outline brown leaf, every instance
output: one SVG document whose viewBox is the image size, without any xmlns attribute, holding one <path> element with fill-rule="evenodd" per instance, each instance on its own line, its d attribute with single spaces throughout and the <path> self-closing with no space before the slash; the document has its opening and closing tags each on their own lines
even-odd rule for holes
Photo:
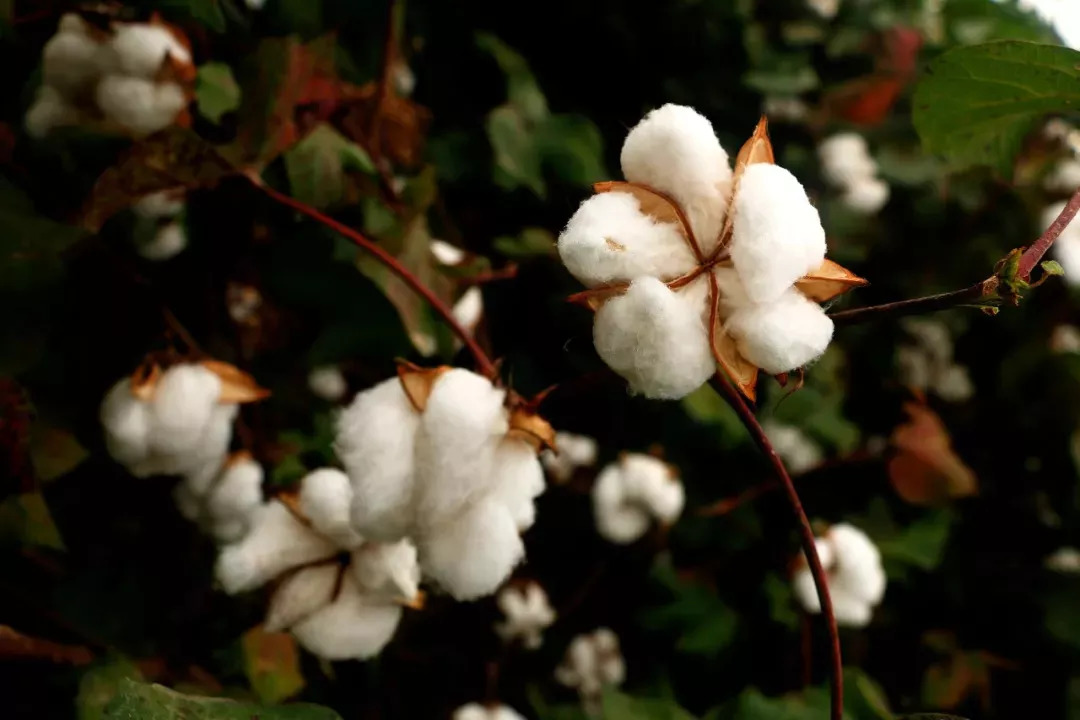
<svg viewBox="0 0 1080 720">
<path fill-rule="evenodd" d="M 868 285 L 868 281 L 856 275 L 842 266 L 826 258 L 820 267 L 805 276 L 795 283 L 796 288 L 813 301 L 821 303 L 831 300 L 857 287 L 862 287 Z"/>
<path fill-rule="evenodd" d="M 302 689 L 306 684 L 300 668 L 300 655 L 294 637 L 288 633 L 267 633 L 261 624 L 245 633 L 242 640 L 245 673 L 257 696 L 263 703 L 278 703 L 294 695 Z"/>
<path fill-rule="evenodd" d="M 79 666 L 86 665 L 93 661 L 93 654 L 89 648 L 83 646 L 67 645 L 26 635 L 6 625 L 0 625 L 0 658 L 11 659 L 36 659 Z"/>
<path fill-rule="evenodd" d="M 751 136 L 743 145 L 737 154 L 732 177 L 731 190 L 728 207 L 733 207 L 733 200 L 738 188 L 739 181 L 749 165 L 762 163 L 775 164 L 775 156 L 768 134 L 768 125 L 767 118 L 763 115 L 759 120 Z M 733 228 L 734 213 L 728 211 L 721 234 L 722 242 L 730 238 Z"/>
<path fill-rule="evenodd" d="M 340 122 L 340 128 L 344 134 L 368 149 L 370 153 L 387 158 L 396 165 L 404 167 L 415 167 L 422 161 L 425 133 L 431 119 L 430 111 L 406 98 L 399 97 L 391 91 L 380 99 L 377 83 L 371 82 L 351 91 L 349 100 L 344 104 L 348 106 L 348 111 Z M 377 144 L 372 148 L 373 138 Z"/>
<path fill-rule="evenodd" d="M 146 401 L 150 400 L 153 396 L 156 385 L 160 379 L 162 372 L 161 367 L 155 362 L 149 361 L 141 364 L 130 376 L 131 392 L 133 396 L 141 400 Z"/>
<path fill-rule="evenodd" d="M 397 370 L 398 376 L 406 395 L 417 412 L 423 413 L 435 383 L 451 367 L 445 366 L 440 366 L 433 368 L 424 368 L 403 360 L 399 360 Z"/>
<path fill-rule="evenodd" d="M 538 451 L 545 449 L 557 450 L 555 442 L 555 432 L 551 424 L 538 414 L 523 407 L 512 409 L 510 416 L 508 437 L 513 437 L 529 443 Z"/>
<path fill-rule="evenodd" d="M 759 368 L 747 360 L 739 353 L 734 338 L 723 330 L 717 317 L 713 335 L 714 355 L 726 375 L 736 386 L 742 394 L 752 401 L 756 400 L 756 384 Z"/>
<path fill-rule="evenodd" d="M 204 360 L 199 363 L 218 376 L 222 383 L 221 393 L 218 400 L 219 404 L 235 403 L 240 404 L 258 401 L 269 397 L 270 391 L 259 386 L 253 377 L 231 364 L 216 360 Z"/>
<path fill-rule="evenodd" d="M 892 485 L 903 499 L 910 503 L 921 505 L 940 505 L 951 499 L 975 495 L 978 491 L 977 479 L 972 471 L 954 451 L 945 426 L 933 411 L 921 403 L 910 402 L 903 406 L 910 420 L 895 429 L 891 440 L 897 452 L 888 462 L 888 471 Z"/>
<path fill-rule="evenodd" d="M 593 183 L 593 189 L 595 193 L 622 192 L 634 196 L 638 201 L 642 212 L 659 222 L 670 223 L 674 224 L 683 236 L 690 243 L 693 251 L 692 232 L 683 215 L 677 203 L 670 197 L 648 186 L 638 183 L 615 181 Z"/>
</svg>

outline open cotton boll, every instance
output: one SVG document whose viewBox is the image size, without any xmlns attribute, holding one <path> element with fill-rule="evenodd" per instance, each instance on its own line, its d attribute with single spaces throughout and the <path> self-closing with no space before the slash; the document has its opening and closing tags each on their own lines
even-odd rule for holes
<svg viewBox="0 0 1080 720">
<path fill-rule="evenodd" d="M 828 183 L 841 188 L 847 188 L 861 181 L 875 177 L 877 170 L 877 164 L 870 154 L 865 138 L 857 133 L 846 132 L 833 135 L 825 139 L 818 147 L 818 156 L 821 162 L 822 174 Z"/>
<path fill-rule="evenodd" d="M 627 193 L 614 191 L 597 194 L 582 202 L 559 237 L 558 250 L 563 263 L 578 280 L 589 287 L 617 282 L 627 282 L 644 275 L 672 279 L 690 272 L 697 264 L 686 240 L 673 223 L 660 223 L 641 212 L 637 198 Z"/>
<path fill-rule="evenodd" d="M 45 44 L 42 54 L 42 78 L 44 84 L 69 97 L 80 93 L 96 79 L 99 73 L 98 62 L 100 47 L 98 43 L 90 37 L 84 26 L 71 23 L 62 23 L 59 32 Z M 71 17 L 82 23 L 81 19 L 71 13 L 64 17 Z"/>
<path fill-rule="evenodd" d="M 801 98 L 791 95 L 767 95 L 763 101 L 762 113 L 768 117 L 770 121 L 776 121 L 801 122 L 808 117 L 810 110 L 809 106 Z"/>
<path fill-rule="evenodd" d="M 871 604 L 878 604 L 884 595 L 886 580 L 878 548 L 863 531 L 844 522 L 830 527 L 827 537 L 833 546 L 835 561 L 834 574 L 838 583 L 842 584 L 850 593 Z"/>
<path fill-rule="evenodd" d="M 801 184 L 788 170 L 775 165 L 762 163 L 750 165 L 742 176 L 734 201 L 734 216 L 731 258 L 748 295 L 753 301 L 761 303 L 777 299 L 801 277 L 820 266 L 824 259 L 826 250 L 825 234 L 817 210 L 810 202 Z"/>
<path fill-rule="evenodd" d="M 630 453 L 623 456 L 619 464 L 623 473 L 623 481 L 629 497 L 647 509 L 652 517 L 664 523 L 673 523 L 681 514 L 685 500 L 684 488 L 670 466 L 657 458 L 647 455 L 635 453 Z"/>
<path fill-rule="evenodd" d="M 668 104 L 648 113 L 628 134 L 623 145 L 620 158 L 622 170 L 627 180 L 648 185 L 674 198 L 686 213 L 702 251 L 708 254 L 716 247 L 726 212 L 732 174 L 728 156 L 720 144 L 709 120 L 690 107 Z"/>
<path fill-rule="evenodd" d="M 503 588 L 496 597 L 496 604 L 505 617 L 505 622 L 496 623 L 495 630 L 501 639 L 508 642 L 519 638 L 526 649 L 536 649 L 542 645 L 542 631 L 554 623 L 556 615 L 543 588 L 537 582 L 530 582 L 522 586 L 511 586 Z"/>
<path fill-rule="evenodd" d="M 618 637 L 608 628 L 599 628 L 592 633 L 576 636 L 570 644 L 563 661 L 556 669 L 555 678 L 561 684 L 576 689 L 583 698 L 595 697 L 606 686 L 619 686 L 625 679 L 625 664 L 619 646 Z"/>
<path fill-rule="evenodd" d="M 303 568 L 285 577 L 275 590 L 271 598 L 264 624 L 266 632 L 279 632 L 287 629 L 326 605 L 332 600 L 340 577 L 344 569 L 334 561 L 324 564 Z"/>
<path fill-rule="evenodd" d="M 1061 265 L 1064 272 L 1064 280 L 1071 285 L 1080 285 L 1080 223 L 1074 218 L 1066 227 L 1051 247 L 1051 252 L 1053 256 Z M 1045 208 L 1042 217 L 1042 225 L 1044 229 L 1048 228 L 1060 214 L 1066 205 L 1066 201 L 1061 201 Z"/>
<path fill-rule="evenodd" d="M 419 542 L 421 565 L 425 575 L 431 578 L 457 600 L 470 600 L 493 593 L 524 557 L 524 547 L 513 518 L 503 505 L 493 499 L 483 498 L 471 506 L 448 518 L 438 526 L 426 528 Z"/>
<path fill-rule="evenodd" d="M 799 428 L 772 420 L 767 420 L 761 424 L 763 430 L 776 451 L 792 474 L 800 474 L 812 469 L 820 464 L 823 459 L 822 449 Z"/>
<path fill-rule="evenodd" d="M 392 601 L 412 601 L 419 592 L 420 573 L 417 548 L 410 540 L 405 539 L 394 543 L 366 543 L 353 553 L 350 569 L 360 588 L 366 595 Z"/>
<path fill-rule="evenodd" d="M 1067 158 L 1058 162 L 1053 169 L 1043 180 L 1043 187 L 1051 192 L 1074 193 L 1080 186 L 1080 160 L 1073 158 Z"/>
<path fill-rule="evenodd" d="M 263 467 L 249 457 L 225 465 L 207 497 L 206 510 L 211 532 L 220 542 L 233 542 L 240 539 L 248 530 L 250 519 L 263 502 L 262 489 L 264 474 Z"/>
<path fill-rule="evenodd" d="M 763 305 L 754 305 L 735 312 L 725 322 L 724 329 L 737 340 L 739 352 L 748 360 L 770 374 L 777 374 L 801 367 L 823 354 L 832 338 L 833 322 L 820 307 L 792 287 L 773 302 Z"/>
<path fill-rule="evenodd" d="M 951 402 L 961 402 L 971 398 L 975 390 L 967 367 L 956 364 L 952 364 L 941 372 L 935 379 L 933 388 L 935 393 L 944 400 Z"/>
<path fill-rule="evenodd" d="M 395 377 L 358 394 L 337 419 L 335 450 L 345 467 L 350 479 L 354 496 L 351 508 L 351 517 L 354 528 L 367 538 L 382 541 L 395 541 L 407 534 L 411 525 L 411 512 L 414 490 L 414 454 L 416 433 L 421 417 L 408 398 L 399 379 Z"/>
<path fill-rule="evenodd" d="M 308 376 L 308 385 L 313 394 L 320 398 L 329 402 L 337 402 L 344 397 L 348 389 L 348 384 L 339 367 L 335 365 L 324 365 L 312 369 Z"/>
<path fill-rule="evenodd" d="M 422 416 L 416 442 L 417 503 L 415 509 L 420 524 L 434 524 L 455 513 L 466 504 L 495 486 L 497 479 L 490 472 L 498 441 L 509 429 L 507 412 L 504 406 L 505 391 L 497 388 L 486 378 L 461 368 L 453 368 L 442 374 L 434 384 Z"/>
<path fill-rule="evenodd" d="M 593 334 L 597 353 L 609 366 L 628 381 L 631 390 L 653 399 L 678 399 L 700 387 L 716 371 L 707 333 L 701 317 L 701 308 L 693 306 L 654 277 L 641 277 L 632 282 L 626 293 L 605 302 L 596 313 Z"/>
<path fill-rule="evenodd" d="M 536 453 L 532 446 L 521 440 L 513 438 L 506 438 L 501 441 L 496 449 L 491 468 L 493 479 L 493 497 L 504 505 L 510 513 L 520 531 L 524 531 L 531 527 L 535 520 L 535 506 L 533 500 L 545 491 L 543 470 Z"/>
<path fill-rule="evenodd" d="M 349 477 L 342 471 L 332 468 L 320 468 L 310 473 L 303 478 L 300 485 L 299 500 L 301 513 L 309 520 L 316 531 L 333 540 L 340 548 L 351 549 L 360 545 L 364 540 L 353 528 L 350 521 L 350 511 L 353 500 L 353 492 Z"/>
<path fill-rule="evenodd" d="M 144 79 L 152 79 L 161 69 L 167 58 L 171 58 L 183 64 L 191 63 L 191 55 L 185 46 L 164 26 L 141 23 L 130 23 L 116 25 L 108 45 L 109 56 L 106 62 L 109 71 Z"/>
<path fill-rule="evenodd" d="M 186 204 L 184 191 L 170 190 L 164 190 L 141 196 L 132 206 L 132 210 L 137 216 L 147 219 L 157 219 L 173 217 L 183 212 Z"/>
<path fill-rule="evenodd" d="M 577 467 L 590 467 L 596 463 L 597 455 L 597 447 L 596 442 L 592 437 L 563 432 L 559 432 L 555 435 L 557 452 L 549 449 L 544 450 L 540 455 L 542 465 L 556 483 L 568 482 Z"/>
<path fill-rule="evenodd" d="M 887 182 L 878 178 L 871 177 L 859 180 L 851 184 L 842 195 L 842 200 L 845 206 L 855 212 L 863 214 L 872 214 L 877 212 L 887 203 L 890 196 L 890 188 Z"/>
<path fill-rule="evenodd" d="M 125 128 L 136 136 L 148 135 L 172 124 L 187 104 L 183 89 L 178 84 L 171 82 L 156 82 L 136 77 L 117 75 L 108 75 L 99 82 L 96 91 L 97 104 L 107 120 Z"/>
<path fill-rule="evenodd" d="M 317 656 L 326 660 L 336 661 L 353 659 L 362 660 L 375 656 L 387 645 L 396 630 L 402 614 L 401 606 L 374 603 L 365 598 L 350 575 L 346 574 L 343 578 L 337 598 L 292 626 L 291 631 L 301 646 Z"/>
<path fill-rule="evenodd" d="M 606 539 L 617 544 L 630 544 L 645 534 L 650 526 L 652 519 L 648 511 L 643 507 L 636 503 L 628 491 L 626 479 L 620 463 L 614 463 L 604 468 L 597 477 L 592 492 L 594 516 L 598 532 Z"/>
<path fill-rule="evenodd" d="M 510 707 L 503 705 L 481 705 L 477 703 L 469 703 L 457 709 L 452 716 L 452 720 L 525 720 L 525 718 Z"/>
<path fill-rule="evenodd" d="M 172 222 L 160 227 L 149 240 L 138 244 L 136 250 L 141 257 L 153 261 L 162 261 L 170 259 L 186 249 L 188 242 L 187 234 L 182 224 L 178 222 Z"/>
<path fill-rule="evenodd" d="M 484 309 L 482 292 L 478 286 L 472 286 L 464 293 L 452 307 L 452 315 L 458 323 L 471 332 L 475 330 L 481 319 Z"/>
<path fill-rule="evenodd" d="M 34 102 L 27 111 L 24 121 L 24 128 L 31 137 L 39 139 L 48 135 L 54 128 L 79 125 L 83 119 L 83 113 L 76 107 L 70 103 L 54 88 L 44 84 L 38 90 Z"/>
<path fill-rule="evenodd" d="M 105 431 L 105 439 L 107 451 L 119 463 L 127 465 L 143 460 L 148 451 L 148 438 L 150 430 L 150 415 L 147 405 L 132 394 L 132 386 L 129 378 L 124 378 L 115 384 L 106 395 L 102 403 L 99 415 Z"/>
<path fill-rule="evenodd" d="M 279 501 L 270 501 L 253 513 L 251 530 L 240 542 L 224 547 L 219 555 L 214 573 L 227 594 L 236 594 L 258 587 L 289 569 L 307 563 L 332 557 L 338 553 L 338 547 L 302 523 Z"/>
</svg>

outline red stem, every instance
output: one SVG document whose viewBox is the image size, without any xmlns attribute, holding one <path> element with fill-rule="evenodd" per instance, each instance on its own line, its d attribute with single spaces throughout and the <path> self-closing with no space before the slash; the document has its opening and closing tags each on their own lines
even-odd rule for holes
<svg viewBox="0 0 1080 720">
<path fill-rule="evenodd" d="M 1019 262 L 1018 275 L 1021 279 L 1027 280 L 1033 270 L 1051 246 L 1080 210 L 1080 190 L 1077 190 L 1067 203 L 1059 215 L 1036 241 L 1024 251 Z"/>
<path fill-rule="evenodd" d="M 798 522 L 801 543 L 811 571 L 827 626 L 831 647 L 831 720 L 843 720 L 843 689 L 842 662 L 839 635 L 825 573 L 816 549 L 816 541 L 809 521 L 792 480 L 783 463 L 769 441 L 762 427 L 742 396 L 719 372 L 709 383 L 724 396 L 736 412 L 759 448 L 767 458 L 783 486 Z"/>
<path fill-rule="evenodd" d="M 362 234 L 306 204 L 274 189 L 256 177 L 248 178 L 273 200 L 311 218 L 344 236 L 373 256 L 428 302 L 454 333 L 458 336 L 473 355 L 478 371 L 493 380 L 498 374 L 495 365 L 469 332 L 454 318 L 451 308 L 396 258 Z"/>
</svg>

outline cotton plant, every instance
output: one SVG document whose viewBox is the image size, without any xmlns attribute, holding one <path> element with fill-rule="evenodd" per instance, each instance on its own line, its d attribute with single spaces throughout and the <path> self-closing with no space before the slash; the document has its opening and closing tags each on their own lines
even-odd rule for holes
<svg viewBox="0 0 1080 720">
<path fill-rule="evenodd" d="M 424 574 L 457 599 L 472 599 L 494 593 L 525 555 L 521 535 L 535 520 L 534 499 L 545 490 L 543 471 L 536 453 L 555 442 L 550 426 L 523 401 L 482 376 L 460 368 L 424 369 L 402 364 L 399 375 L 359 394 L 338 418 L 335 446 L 352 484 L 351 519 L 357 531 L 376 541 L 393 542 L 407 537 L 415 540 Z"/>
<path fill-rule="evenodd" d="M 183 189 L 176 191 L 160 191 L 143 196 L 133 204 L 132 209 L 136 219 L 134 238 L 136 252 L 145 259 L 153 261 L 162 261 L 170 259 L 186 249 L 188 242 L 187 234 L 183 222 L 183 216 L 186 206 L 186 193 Z"/>
<path fill-rule="evenodd" d="M 578 468 L 585 468 L 594 466 L 597 461 L 597 445 L 595 439 L 588 436 L 565 432 L 557 432 L 555 436 L 555 443 L 558 450 L 545 450 L 541 453 L 540 458 L 544 468 L 553 482 L 560 484 L 568 482 Z"/>
<path fill-rule="evenodd" d="M 821 142 L 818 148 L 818 154 L 825 180 L 841 192 L 840 198 L 843 204 L 853 211 L 862 214 L 874 214 L 884 207 L 890 196 L 890 188 L 887 182 L 878 177 L 879 166 L 870 153 L 865 138 L 858 133 L 846 132 L 832 135 Z"/>
<path fill-rule="evenodd" d="M 238 541 L 249 531 L 254 513 L 263 503 L 263 493 L 264 469 L 246 450 L 228 455 L 220 467 L 209 465 L 198 471 L 184 476 L 174 489 L 174 498 L 180 513 L 189 520 L 196 523 L 208 534 L 220 542 L 226 543 Z"/>
<path fill-rule="evenodd" d="M 881 603 L 886 589 L 886 577 L 878 548 L 862 530 L 849 524 L 843 523 L 831 526 L 823 536 L 816 538 L 817 553 L 824 569 L 837 625 L 853 627 L 865 627 L 871 620 L 873 608 Z M 792 580 L 794 595 L 805 611 L 815 614 L 820 613 L 821 609 L 812 574 L 804 556 L 800 555 Z"/>
<path fill-rule="evenodd" d="M 312 368 L 308 375 L 308 387 L 314 395 L 328 402 L 336 403 L 340 401 L 346 396 L 348 389 L 348 383 L 339 365 L 322 365 Z"/>
<path fill-rule="evenodd" d="M 792 474 L 801 474 L 819 466 L 823 459 L 822 448 L 803 432 L 800 428 L 770 419 L 762 423 L 763 430 L 776 451 Z"/>
<path fill-rule="evenodd" d="M 1065 228 L 1051 247 L 1051 253 L 1056 261 L 1061 265 L 1065 282 L 1072 286 L 1080 285 L 1080 223 L 1074 218 Z M 1049 205 L 1043 210 L 1041 218 L 1041 225 L 1043 229 L 1049 228 L 1066 206 L 1067 201 L 1063 200 Z"/>
<path fill-rule="evenodd" d="M 452 714 L 452 720 L 525 720 L 524 716 L 520 714 L 509 706 L 497 703 L 489 704 L 481 704 L 473 702 L 460 707 Z"/>
<path fill-rule="evenodd" d="M 625 182 L 597 183 L 594 196 L 583 202 L 559 237 L 558 250 L 565 267 L 590 289 L 573 297 L 596 311 L 592 338 L 600 358 L 627 380 L 631 391 L 650 398 L 675 399 L 687 396 L 721 369 L 747 397 L 753 398 L 759 369 L 775 376 L 798 370 L 822 355 L 831 339 L 834 325 L 819 304 L 866 282 L 826 258 L 825 233 L 818 214 L 796 177 L 774 162 L 764 118 L 737 156 L 733 169 L 708 120 L 691 108 L 670 104 L 653 111 L 628 133 L 620 154 Z"/>
<path fill-rule="evenodd" d="M 496 596 L 496 605 L 504 616 L 504 620 L 495 624 L 495 632 L 503 641 L 508 643 L 519 640 L 525 649 L 534 650 L 542 646 L 542 632 L 555 622 L 556 615 L 542 586 L 534 581 L 506 585 Z"/>
<path fill-rule="evenodd" d="M 626 668 L 618 637 L 611 629 L 601 627 L 589 633 L 576 636 L 571 642 L 561 663 L 555 670 L 555 680 L 568 688 L 576 690 L 587 712 L 593 716 L 599 713 L 601 696 L 604 688 L 620 686 L 625 680 Z"/>
<path fill-rule="evenodd" d="M 267 632 L 289 631 L 306 650 L 326 660 L 366 659 L 377 655 L 392 639 L 406 606 L 418 606 L 423 598 L 419 590 L 420 573 L 415 548 L 407 539 L 389 543 L 369 542 L 351 527 L 349 514 L 352 492 L 349 478 L 339 470 L 324 467 L 303 477 L 297 497 L 274 497 L 257 508 L 251 516 L 251 530 L 238 541 L 221 548 L 215 568 L 215 576 L 226 594 L 246 593 L 276 580 L 264 623 Z"/>
<path fill-rule="evenodd" d="M 955 362 L 953 356 L 953 344 L 948 328 L 939 321 L 919 318 L 910 318 L 901 323 L 910 338 L 909 342 L 902 344 L 897 351 L 898 370 L 901 382 L 914 389 L 932 392 L 944 400 L 951 402 L 962 402 L 972 397 L 974 389 L 967 367 Z"/>
<path fill-rule="evenodd" d="M 136 137 L 145 136 L 178 122 L 187 122 L 187 106 L 191 98 L 196 73 L 187 39 L 180 30 L 156 17 L 145 23 L 111 21 L 106 28 L 91 24 L 74 12 L 61 16 L 57 32 L 44 46 L 42 61 L 42 83 L 24 120 L 26 130 L 32 137 L 43 137 L 60 126 L 91 125 L 121 131 Z"/>
<path fill-rule="evenodd" d="M 642 537 L 656 521 L 669 526 L 676 521 L 681 513 L 685 502 L 685 491 L 676 469 L 656 457 L 637 453 L 623 453 L 617 461 L 605 467 L 596 478 L 592 493 L 593 514 L 599 534 L 611 543 L 628 544 Z"/>
</svg>

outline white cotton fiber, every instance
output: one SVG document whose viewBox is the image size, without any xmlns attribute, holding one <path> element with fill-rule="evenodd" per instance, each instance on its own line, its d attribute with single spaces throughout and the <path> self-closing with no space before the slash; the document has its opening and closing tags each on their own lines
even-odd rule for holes
<svg viewBox="0 0 1080 720">
<path fill-rule="evenodd" d="M 436 239 L 432 239 L 429 245 L 431 253 L 440 264 L 451 266 L 459 264 L 465 259 L 466 255 L 463 250 L 442 240 Z"/>
<path fill-rule="evenodd" d="M 397 605 L 372 604 L 362 595 L 350 575 L 345 574 L 338 596 L 333 601 L 291 627 L 291 631 L 301 646 L 322 659 L 334 661 L 356 659 L 363 660 L 378 654 L 391 639 L 401 618 L 402 609 Z"/>
<path fill-rule="evenodd" d="M 406 395 L 399 379 L 395 377 L 357 395 L 351 404 L 343 410 L 337 421 L 335 451 L 343 463 L 351 481 L 354 497 L 351 509 L 353 527 L 366 538 L 382 541 L 395 541 L 407 534 L 410 528 L 414 486 L 414 460 L 415 438 L 421 417 Z"/>
<path fill-rule="evenodd" d="M 652 519 L 646 509 L 631 500 L 627 491 L 624 474 L 618 462 L 604 468 L 597 477 L 592 492 L 594 518 L 600 535 L 611 542 L 619 544 L 628 544 L 635 541 L 646 533 L 651 525 Z"/>
<path fill-rule="evenodd" d="M 792 577 L 793 591 L 796 599 L 808 613 L 816 613 L 822 612 L 813 577 L 804 554 L 800 559 L 800 565 Z M 826 539 L 821 537 L 814 539 L 818 555 L 823 568 L 828 574 L 834 563 L 834 556 L 831 543 Z"/>
<path fill-rule="evenodd" d="M 523 586 L 509 586 L 501 589 L 496 598 L 496 604 L 505 617 L 505 621 L 496 624 L 495 629 L 500 638 L 508 642 L 519 638 L 526 649 L 538 649 L 542 643 L 542 631 L 554 623 L 556 615 L 543 588 L 537 582 L 529 582 Z"/>
<path fill-rule="evenodd" d="M 515 438 L 505 438 L 498 444 L 491 468 L 493 497 L 505 506 L 512 516 L 520 531 L 524 531 L 531 527 L 535 520 L 535 512 L 534 499 L 544 492 L 545 486 L 543 470 L 534 448 L 526 442 Z"/>
<path fill-rule="evenodd" d="M 253 513 L 251 530 L 240 542 L 224 547 L 219 554 L 215 570 L 216 577 L 227 594 L 235 594 L 256 588 L 289 569 L 305 563 L 333 557 L 338 551 L 337 546 L 302 523 L 279 501 L 270 501 Z"/>
<path fill-rule="evenodd" d="M 485 498 L 446 519 L 442 524 L 425 530 L 419 544 L 421 563 L 424 574 L 436 582 L 457 600 L 472 600 L 492 593 L 501 585 L 524 556 L 524 547 L 513 518 L 501 503 Z"/>
<path fill-rule="evenodd" d="M 725 322 L 724 329 L 737 340 L 739 352 L 748 360 L 770 374 L 776 374 L 802 367 L 818 357 L 825 351 L 832 337 L 833 324 L 822 308 L 794 289 L 790 289 L 770 304 L 751 306 L 733 313 Z"/>
<path fill-rule="evenodd" d="M 822 462 L 823 456 L 821 448 L 799 428 L 772 420 L 767 420 L 762 423 L 762 428 L 777 453 L 781 457 L 791 474 L 800 474 L 814 468 Z"/>
<path fill-rule="evenodd" d="M 481 319 L 484 309 L 482 292 L 478 286 L 469 287 L 452 307 L 452 315 L 458 323 L 471 332 L 475 330 Z"/>
<path fill-rule="evenodd" d="M 846 132 L 833 135 L 822 141 L 818 148 L 818 155 L 821 162 L 822 173 L 826 181 L 835 186 L 846 188 L 858 182 L 875 176 L 877 172 L 877 164 L 870 154 L 865 138 L 858 133 Z"/>
<path fill-rule="evenodd" d="M 879 603 L 884 595 L 886 580 L 878 548 L 863 531 L 845 522 L 830 527 L 828 537 L 833 546 L 835 558 L 834 572 L 837 583 L 841 584 L 847 591 L 866 602 L 875 605 Z"/>
<path fill-rule="evenodd" d="M 464 369 L 454 368 L 442 374 L 434 384 L 422 417 L 416 441 L 416 463 L 417 485 L 415 510 L 418 522 L 424 525 L 435 524 L 456 513 L 472 500 L 487 492 L 496 482 L 490 471 L 498 439 L 508 432 L 508 417 L 504 405 L 505 391 L 494 387 L 490 380 Z"/>
<path fill-rule="evenodd" d="M 155 388 L 150 404 L 151 414 L 155 428 L 155 446 L 162 451 L 181 451 L 195 445 L 206 430 L 221 392 L 221 380 L 216 374 L 201 365 L 185 364 L 171 367 L 163 373 Z"/>
<path fill-rule="evenodd" d="M 592 467 L 597 461 L 597 447 L 596 442 L 592 437 L 559 431 L 556 435 L 556 442 L 557 452 L 549 449 L 544 450 L 539 456 L 544 469 L 550 474 L 554 482 L 561 483 L 568 481 L 577 467 Z"/>
<path fill-rule="evenodd" d="M 336 365 L 324 365 L 312 369 L 308 376 L 308 386 L 314 395 L 329 402 L 337 402 L 344 397 L 348 389 L 348 384 L 340 368 Z"/>
<path fill-rule="evenodd" d="M 82 24 L 72 31 L 65 31 L 65 26 L 74 27 L 65 23 L 57 33 L 44 45 L 42 56 L 42 69 L 43 83 L 54 88 L 63 95 L 70 97 L 83 91 L 95 80 L 99 72 L 98 61 L 100 46 L 91 38 Z"/>
<path fill-rule="evenodd" d="M 858 181 L 849 186 L 842 195 L 841 198 L 846 207 L 859 214 L 872 214 L 878 212 L 887 202 L 890 196 L 890 188 L 887 182 L 878 178 L 866 178 Z"/>
<path fill-rule="evenodd" d="M 690 272 L 696 265 L 695 257 L 686 240 L 674 224 L 658 222 L 642 213 L 637 198 L 627 193 L 613 191 L 594 195 L 581 204 L 559 237 L 558 248 L 561 259 L 567 268 L 579 281 L 590 287 L 618 282 L 628 282 L 645 274 L 670 280 Z"/>
<path fill-rule="evenodd" d="M 51 86 L 43 85 L 38 90 L 34 102 L 27 111 L 24 121 L 24 126 L 29 136 L 36 138 L 42 138 L 49 134 L 54 128 L 78 125 L 83 120 L 83 114 Z"/>
<path fill-rule="evenodd" d="M 511 708 L 505 705 L 483 705 L 476 703 L 469 703 L 455 710 L 451 720 L 525 720 L 524 717 Z"/>
<path fill-rule="evenodd" d="M 165 190 L 141 196 L 132 206 L 132 211 L 139 217 L 154 220 L 164 218 L 173 217 L 179 214 L 184 210 L 186 202 L 184 192 L 175 190 Z"/>
<path fill-rule="evenodd" d="M 594 328 L 594 343 L 599 356 L 614 370 L 627 380 L 632 390 L 653 399 L 678 399 L 700 387 L 716 371 L 700 309 L 692 305 L 655 278 L 641 277 L 634 281 L 625 294 L 607 301 L 596 313 Z"/>
<path fill-rule="evenodd" d="M 189 64 L 191 60 L 190 53 L 165 26 L 142 23 L 130 23 L 115 26 L 113 36 L 108 44 L 109 57 L 106 62 L 108 71 L 144 79 L 153 79 L 163 65 L 168 56 L 182 64 Z"/>
<path fill-rule="evenodd" d="M 416 546 L 409 540 L 405 539 L 394 543 L 366 543 L 353 553 L 349 570 L 364 594 L 370 597 L 395 602 L 405 602 L 413 600 L 419 592 L 420 571 Z"/>
<path fill-rule="evenodd" d="M 206 498 L 206 512 L 212 535 L 221 542 L 233 542 L 240 539 L 249 529 L 250 518 L 262 504 L 262 485 L 264 476 L 263 467 L 249 457 L 226 464 Z"/>
<path fill-rule="evenodd" d="M 300 486 L 299 499 L 301 512 L 311 523 L 315 530 L 333 541 L 342 549 L 351 549 L 359 546 L 364 540 L 353 528 L 350 521 L 350 512 L 353 499 L 353 493 L 349 478 L 344 472 L 333 468 L 320 468 L 303 477 Z"/>
<path fill-rule="evenodd" d="M 132 386 L 129 378 L 124 378 L 115 384 L 105 396 L 100 411 L 100 419 L 104 427 L 106 447 L 110 455 L 119 463 L 126 465 L 138 462 L 144 458 L 148 452 L 148 440 L 150 428 L 150 415 L 147 405 L 132 394 Z"/>
<path fill-rule="evenodd" d="M 175 82 L 156 82 L 136 77 L 108 75 L 99 82 L 96 91 L 97 104 L 107 120 L 121 126 L 137 136 L 148 135 L 172 124 L 187 104 L 183 89 Z"/>
<path fill-rule="evenodd" d="M 756 302 L 766 302 L 776 299 L 804 275 L 820 266 L 824 259 L 826 250 L 825 233 L 818 214 L 798 180 L 787 170 L 779 166 L 764 163 L 750 165 L 741 178 L 734 202 L 734 220 L 731 258 L 749 297 Z"/>
<path fill-rule="evenodd" d="M 1080 160 L 1071 157 L 1059 161 L 1048 175 L 1043 179 L 1043 187 L 1051 192 L 1074 193 L 1080 186 Z"/>
<path fill-rule="evenodd" d="M 681 513 L 685 500 L 684 486 L 673 473 L 672 468 L 658 458 L 638 453 L 626 453 L 600 473 L 593 488 L 593 506 L 598 532 L 609 541 L 621 544 L 631 543 L 645 534 L 654 519 L 664 523 L 673 523 Z"/>
<path fill-rule="evenodd" d="M 149 240 L 138 244 L 136 250 L 141 257 L 153 261 L 162 261 L 170 259 L 186 249 L 188 242 L 187 232 L 181 222 L 175 221 L 159 227 Z"/>
<path fill-rule="evenodd" d="M 302 568 L 286 575 L 275 590 L 270 600 L 264 624 L 266 632 L 279 632 L 289 628 L 329 603 L 333 598 L 341 576 L 346 570 L 334 561 L 323 564 Z"/>
<path fill-rule="evenodd" d="M 690 107 L 668 104 L 650 112 L 628 133 L 621 151 L 621 164 L 624 175 L 628 181 L 646 184 L 671 196 L 681 204 L 689 218 L 702 250 L 707 254 L 716 246 L 725 216 L 732 174 L 728 156 L 720 144 L 709 121 Z"/>
</svg>

